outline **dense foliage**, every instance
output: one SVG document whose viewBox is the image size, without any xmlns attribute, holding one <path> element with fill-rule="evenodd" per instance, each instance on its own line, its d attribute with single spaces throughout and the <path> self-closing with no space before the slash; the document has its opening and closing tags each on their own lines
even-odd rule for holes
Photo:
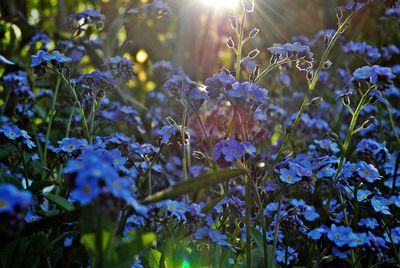
<svg viewBox="0 0 400 268">
<path fill-rule="evenodd" d="M 135 5 L 125 4 L 118 15 L 111 20 L 95 7 L 67 16 L 63 29 L 35 29 L 34 35 L 27 38 L 17 25 L 14 16 L 0 18 L 1 115 L 0 132 L 0 267 L 290 267 L 398 267 L 400 263 L 400 112 L 399 65 L 400 49 L 400 5 L 396 1 L 358 0 L 341 3 L 336 10 L 328 9 L 329 16 L 336 14 L 336 29 L 321 29 L 312 36 L 296 35 L 289 40 L 261 48 L 266 25 L 251 26 L 260 3 L 245 0 L 222 21 L 226 25 L 218 40 L 228 46 L 220 49 L 225 61 L 212 67 L 220 70 L 206 78 L 191 78 L 184 69 L 163 58 L 150 58 L 146 50 L 162 50 L 168 41 L 132 52 L 132 42 L 147 37 L 131 35 L 130 29 L 142 24 L 154 31 L 154 24 L 166 24 L 172 32 L 175 13 L 167 2 L 156 0 Z M 353 21 L 362 17 L 379 22 L 381 36 L 365 40 L 362 30 L 353 35 Z M 210 49 L 206 39 L 203 51 Z M 190 55 L 184 57 L 190 65 Z"/>
</svg>

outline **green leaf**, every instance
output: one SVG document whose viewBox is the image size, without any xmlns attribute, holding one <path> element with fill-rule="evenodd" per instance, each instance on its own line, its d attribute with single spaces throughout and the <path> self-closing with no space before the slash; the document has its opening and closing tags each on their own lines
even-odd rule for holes
<svg viewBox="0 0 400 268">
<path fill-rule="evenodd" d="M 246 173 L 245 169 L 224 169 L 211 173 L 200 176 L 192 180 L 182 182 L 172 187 L 167 188 L 167 189 L 154 194 L 155 195 L 150 196 L 143 201 L 143 203 L 152 203 L 161 201 L 166 199 L 170 199 L 178 197 L 184 194 L 188 194 L 190 193 L 197 192 L 202 189 L 208 188 L 213 186 L 224 181 Z"/>
<path fill-rule="evenodd" d="M 83 245 L 92 252 L 95 253 L 96 251 L 96 233 L 87 233 L 82 236 L 81 241 Z M 102 239 L 102 249 L 104 253 L 110 241 L 111 237 L 111 233 L 105 230 L 102 230 L 102 235 L 101 233 Z"/>
<path fill-rule="evenodd" d="M 154 249 L 150 249 L 149 256 L 149 263 L 151 268 L 159 268 L 160 266 L 160 261 L 162 254 L 162 253 Z"/>
<path fill-rule="evenodd" d="M 256 228 L 252 228 L 251 232 L 252 236 L 256 243 L 257 247 L 254 249 L 253 250 L 258 259 L 263 261 L 264 257 L 263 253 L 264 247 L 262 239 L 262 233 L 258 230 Z M 272 245 L 267 245 L 267 249 L 268 265 L 271 264 L 268 268 L 276 268 L 275 259 L 273 256 L 273 249 Z"/>
<path fill-rule="evenodd" d="M 45 197 L 51 202 L 63 209 L 67 211 L 71 211 L 75 209 L 75 208 L 68 200 L 63 197 L 56 195 L 52 194 L 48 193 L 50 194 L 46 194 Z"/>
</svg>

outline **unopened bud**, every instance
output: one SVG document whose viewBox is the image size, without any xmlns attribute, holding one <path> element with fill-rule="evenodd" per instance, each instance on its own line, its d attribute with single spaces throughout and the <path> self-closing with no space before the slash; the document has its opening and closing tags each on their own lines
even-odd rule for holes
<svg viewBox="0 0 400 268">
<path fill-rule="evenodd" d="M 329 35 L 331 34 L 326 34 L 324 37 L 324 45 L 327 46 L 330 41 L 331 36 Z"/>
<path fill-rule="evenodd" d="M 291 156 L 292 156 L 293 152 L 290 150 L 286 150 L 282 153 L 283 157 L 283 158 L 287 158 Z"/>
<path fill-rule="evenodd" d="M 229 49 L 230 48 L 234 48 L 235 44 L 232 38 L 230 36 L 226 41 L 226 43 Z"/>
<path fill-rule="evenodd" d="M 350 106 L 351 101 L 349 96 L 348 94 L 344 94 L 341 96 L 341 100 L 343 104 L 343 105 L 348 106 Z"/>
<path fill-rule="evenodd" d="M 373 104 L 377 101 L 378 97 L 375 95 L 374 95 L 370 97 L 368 102 L 370 103 L 368 104 Z"/>
<path fill-rule="evenodd" d="M 277 54 L 273 54 L 270 59 L 270 63 L 271 65 L 276 63 L 278 61 L 279 57 L 279 55 Z"/>
<path fill-rule="evenodd" d="M 207 158 L 207 157 L 203 152 L 199 151 L 194 151 L 192 154 L 194 158 L 199 159 L 197 160 L 201 160 Z"/>
<path fill-rule="evenodd" d="M 323 68 L 325 69 L 329 69 L 333 63 L 329 60 L 325 61 L 325 63 L 323 64 Z"/>
<path fill-rule="evenodd" d="M 243 8 L 245 11 L 250 13 L 254 11 L 255 5 L 255 0 L 241 0 Z"/>
<path fill-rule="evenodd" d="M 376 118 L 372 116 L 371 116 L 362 124 L 362 128 L 365 129 L 376 123 Z"/>
<path fill-rule="evenodd" d="M 313 74 L 313 70 L 311 68 L 309 71 L 308 69 L 306 76 L 308 81 L 312 81 L 314 76 Z"/>
<path fill-rule="evenodd" d="M 249 51 L 248 58 L 253 59 L 257 57 L 260 52 L 258 49 L 256 49 L 252 50 L 250 53 Z"/>
<path fill-rule="evenodd" d="M 311 105 L 316 106 L 320 105 L 323 101 L 323 98 L 321 96 L 313 98 L 310 102 Z"/>
<path fill-rule="evenodd" d="M 255 38 L 258 34 L 260 30 L 257 28 L 255 28 L 251 30 L 248 36 L 249 36 L 250 40 L 251 39 Z"/>
<path fill-rule="evenodd" d="M 343 16 L 343 9 L 340 7 L 339 6 L 336 10 L 336 16 L 339 22 L 342 18 Z"/>
<path fill-rule="evenodd" d="M 337 141 L 339 138 L 337 134 L 333 132 L 328 132 L 326 133 L 329 138 L 333 141 Z"/>
<path fill-rule="evenodd" d="M 238 28 L 238 22 L 236 18 L 234 17 L 230 17 L 229 19 L 231 27 L 233 28 L 231 29 L 237 30 Z"/>
</svg>

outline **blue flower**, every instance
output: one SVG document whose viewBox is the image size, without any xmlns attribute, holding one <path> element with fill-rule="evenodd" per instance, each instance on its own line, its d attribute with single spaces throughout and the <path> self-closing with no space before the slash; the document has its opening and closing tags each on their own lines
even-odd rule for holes
<svg viewBox="0 0 400 268">
<path fill-rule="evenodd" d="M 296 258 L 297 258 L 298 255 L 293 248 L 289 246 L 287 249 L 287 250 L 281 246 L 279 246 L 276 250 L 276 261 L 281 263 L 288 264 Z"/>
<path fill-rule="evenodd" d="M 177 130 L 178 132 L 178 128 L 175 126 L 163 126 L 157 133 L 159 136 L 160 134 L 162 138 L 161 143 L 164 144 L 168 143 L 170 139 Z"/>
<path fill-rule="evenodd" d="M 314 221 L 321 216 L 316 212 L 315 213 L 315 208 L 313 207 L 307 207 L 305 211 L 303 213 L 304 216 L 307 221 Z"/>
<path fill-rule="evenodd" d="M 204 237 L 208 235 L 209 229 L 210 231 L 209 227 L 205 226 L 206 227 L 202 227 L 198 229 L 197 230 L 194 234 L 195 235 L 193 235 L 195 239 L 199 240 L 204 238 Z"/>
<path fill-rule="evenodd" d="M 308 235 L 311 239 L 315 240 L 319 240 L 321 238 L 322 234 L 326 234 L 328 230 L 329 229 L 325 226 L 323 225 L 319 227 L 314 229 L 309 232 L 308 231 Z"/>
<path fill-rule="evenodd" d="M 55 62 L 59 64 L 60 64 L 72 61 L 72 59 L 68 57 L 65 56 L 58 51 L 54 51 L 51 53 L 41 50 L 39 50 L 37 54 L 38 55 L 35 55 L 31 56 L 32 60 L 31 67 L 36 67 L 42 64 L 43 63 L 48 63 Z"/>
<path fill-rule="evenodd" d="M 372 67 L 366 66 L 359 68 L 354 71 L 353 76 L 356 79 L 360 80 L 364 80 L 369 79 L 370 84 L 375 84 L 379 81 L 378 80 L 379 77 L 383 77 L 387 79 L 391 79 L 395 78 L 390 68 L 386 67 L 382 67 L 377 65 L 373 65 Z"/>
<path fill-rule="evenodd" d="M 221 151 L 224 155 L 225 160 L 229 162 L 235 161 L 236 160 L 242 158 L 244 154 L 244 148 L 242 144 L 236 140 L 235 139 L 231 139 L 227 142 L 227 146 L 223 147 Z"/>
<path fill-rule="evenodd" d="M 59 147 L 61 151 L 68 153 L 72 153 L 79 150 L 86 148 L 87 148 L 88 144 L 87 140 L 86 139 L 68 138 L 64 138 L 64 139 L 58 142 L 60 146 Z"/>
<path fill-rule="evenodd" d="M 360 177 L 371 183 L 372 183 L 376 180 L 378 180 L 380 179 L 378 171 L 374 166 L 363 161 L 360 162 L 356 164 L 357 169 L 357 173 L 358 173 Z"/>
<path fill-rule="evenodd" d="M 359 189 L 357 192 L 357 201 L 360 202 L 365 201 L 371 193 L 371 191 L 367 190 Z"/>
<path fill-rule="evenodd" d="M 237 98 L 245 97 L 247 93 L 249 87 L 249 83 L 247 82 L 242 83 L 236 82 L 232 85 L 232 88 L 228 91 L 228 95 L 232 97 Z"/>
<path fill-rule="evenodd" d="M 183 222 L 185 223 L 187 219 L 185 213 L 186 215 L 187 210 L 187 206 L 184 202 L 180 202 L 172 200 L 166 200 L 166 201 L 161 203 L 161 206 L 165 207 L 169 213 L 173 216 L 175 216 L 178 220 Z"/>
<path fill-rule="evenodd" d="M 365 233 L 354 233 L 354 235 L 352 241 L 347 244 L 351 247 L 356 247 L 364 245 L 368 243 L 369 241 L 369 236 Z"/>
<path fill-rule="evenodd" d="M 25 216 L 24 218 L 26 222 L 34 222 L 40 219 L 41 219 L 41 217 L 37 215 L 34 211 L 30 210 L 29 210 Z"/>
<path fill-rule="evenodd" d="M 334 174 L 335 176 L 336 170 L 330 166 L 325 166 L 324 168 L 320 169 L 317 173 L 317 177 L 318 179 L 325 178 L 331 178 Z"/>
<path fill-rule="evenodd" d="M 342 251 L 335 247 L 333 247 L 332 250 L 332 254 L 337 257 L 341 259 L 347 259 L 349 255 L 350 250 Z"/>
<path fill-rule="evenodd" d="M 302 178 L 298 176 L 297 175 L 297 171 L 293 169 L 288 169 L 284 168 L 280 170 L 280 174 L 279 176 L 280 180 L 286 183 L 290 184 L 294 184 L 297 182 L 302 180 Z"/>
<path fill-rule="evenodd" d="M 247 92 L 246 93 L 246 98 L 254 102 L 263 104 L 264 102 L 265 104 L 268 99 L 268 90 L 265 89 L 258 86 L 254 84 L 251 84 L 248 88 Z"/>
<path fill-rule="evenodd" d="M 351 227 L 337 226 L 334 224 L 332 224 L 330 229 L 328 231 L 327 235 L 328 239 L 334 242 L 337 246 L 341 247 L 347 244 L 352 241 L 354 237 L 354 232 L 353 234 Z"/>
<path fill-rule="evenodd" d="M 32 202 L 32 194 L 28 191 L 23 190 L 19 190 L 17 187 L 12 184 L 0 184 L 0 213 L 9 213 L 13 212 L 15 207 L 20 207 L 18 208 L 24 209 L 28 207 Z"/>
<path fill-rule="evenodd" d="M 71 247 L 73 240 L 73 236 L 69 236 L 65 237 L 65 238 L 63 243 L 64 247 Z"/>
<path fill-rule="evenodd" d="M 77 201 L 81 204 L 85 205 L 92 201 L 92 200 L 96 198 L 101 191 L 98 179 L 93 177 L 88 174 L 80 174 L 76 179 L 76 185 L 77 187 L 71 192 L 70 197 L 72 200 Z"/>
<path fill-rule="evenodd" d="M 400 227 L 396 227 L 396 228 L 390 230 L 390 238 L 389 236 L 385 231 L 384 235 L 385 239 L 388 243 L 392 243 L 392 240 L 394 244 L 399 244 L 400 242 Z"/>
<path fill-rule="evenodd" d="M 117 56 L 116 57 L 112 57 L 107 60 L 106 64 L 110 69 L 115 78 L 122 78 L 123 80 L 127 80 L 132 79 L 135 77 L 133 73 L 133 63 L 128 59 L 123 57 Z"/>
<path fill-rule="evenodd" d="M 365 226 L 365 227 L 373 230 L 377 227 L 379 226 L 378 221 L 374 218 L 364 218 L 360 219 L 360 220 L 358 224 L 360 226 Z"/>
<path fill-rule="evenodd" d="M 227 242 L 227 236 L 220 233 L 218 230 L 214 229 L 210 229 L 208 232 L 208 235 L 212 241 L 213 242 L 219 245 L 228 247 L 229 248 L 233 251 L 235 251 L 233 247 L 230 243 Z"/>
<path fill-rule="evenodd" d="M 390 215 L 391 215 L 388 205 L 392 204 L 393 203 L 389 200 L 383 197 L 378 196 L 374 196 L 371 200 L 371 204 L 374 210 L 383 214 Z"/>
<path fill-rule="evenodd" d="M 15 140 L 22 136 L 22 133 L 20 129 L 15 125 L 10 126 L 6 125 L 3 125 L 0 130 L 7 138 L 11 140 Z"/>
</svg>

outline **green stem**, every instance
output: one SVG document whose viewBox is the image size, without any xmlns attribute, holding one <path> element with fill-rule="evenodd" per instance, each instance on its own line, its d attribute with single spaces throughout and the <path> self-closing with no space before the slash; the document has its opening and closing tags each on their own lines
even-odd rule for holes
<svg viewBox="0 0 400 268">
<path fill-rule="evenodd" d="M 280 221 L 280 213 L 282 205 L 283 195 L 284 194 L 280 194 L 279 201 L 278 205 L 277 212 L 276 220 L 274 228 L 274 237 L 272 253 L 272 257 L 269 261 L 269 266 L 267 267 L 272 267 L 272 265 L 274 261 L 275 256 L 275 252 L 277 247 L 278 238 Z"/>
<path fill-rule="evenodd" d="M 266 228 L 266 221 L 263 206 L 259 192 L 257 188 L 257 183 L 256 185 L 255 181 L 251 180 L 251 182 L 255 192 L 256 201 L 258 205 L 260 212 L 258 215 L 260 219 L 261 222 L 262 232 L 263 251 L 264 257 L 264 266 L 267 267 L 268 267 L 268 246 L 266 238 L 267 229 Z"/>
<path fill-rule="evenodd" d="M 96 98 L 97 97 L 93 96 L 91 109 L 90 120 L 90 135 L 92 138 L 93 140 L 94 134 L 94 130 L 95 116 L 97 108 L 97 103 Z"/>
<path fill-rule="evenodd" d="M 236 74 L 236 80 L 239 81 L 240 79 L 241 60 L 243 45 L 243 38 L 245 26 L 246 12 L 245 8 L 243 11 L 240 27 L 241 27 L 240 30 L 238 42 L 237 56 L 236 67 L 236 71 L 235 76 Z"/>
<path fill-rule="evenodd" d="M 73 117 L 73 116 L 75 112 L 75 107 L 72 107 L 72 108 L 69 118 L 66 131 L 66 136 L 68 139 L 69 135 L 70 130 Z"/>
<path fill-rule="evenodd" d="M 47 167 L 47 156 L 49 139 L 53 121 L 55 117 L 56 111 L 56 107 L 57 101 L 60 85 L 60 77 L 57 78 L 57 79 L 55 91 L 52 102 L 52 105 L 50 110 L 48 113 L 49 121 L 45 138 L 45 141 L 43 153 L 43 157 L 42 161 L 43 167 Z M 45 173 L 42 173 L 42 178 L 44 174 Z"/>
<path fill-rule="evenodd" d="M 12 91 L 10 90 L 8 90 L 4 103 L 2 109 L 1 116 L 3 116 L 5 112 L 6 108 L 8 102 Z"/>
<path fill-rule="evenodd" d="M 245 206 L 246 204 L 245 211 L 245 215 L 246 235 L 246 267 L 249 268 L 251 267 L 251 205 L 250 178 L 247 174 L 245 177 Z"/>
<path fill-rule="evenodd" d="M 85 136 L 89 143 L 92 143 L 92 137 L 90 134 L 90 133 L 87 121 L 83 107 L 78 97 L 74 87 L 72 85 L 69 80 L 65 78 L 65 76 L 61 73 L 57 73 L 63 80 L 70 90 L 71 93 L 73 97 L 73 99 L 75 103 L 78 107 L 79 108 L 79 112 L 82 118 L 82 125 L 84 133 Z"/>
<path fill-rule="evenodd" d="M 394 121 L 393 119 L 390 105 L 387 99 L 386 100 L 385 104 L 389 118 L 390 124 L 393 132 L 395 136 L 398 147 L 399 149 L 400 147 L 400 138 L 395 126 Z"/>
</svg>

